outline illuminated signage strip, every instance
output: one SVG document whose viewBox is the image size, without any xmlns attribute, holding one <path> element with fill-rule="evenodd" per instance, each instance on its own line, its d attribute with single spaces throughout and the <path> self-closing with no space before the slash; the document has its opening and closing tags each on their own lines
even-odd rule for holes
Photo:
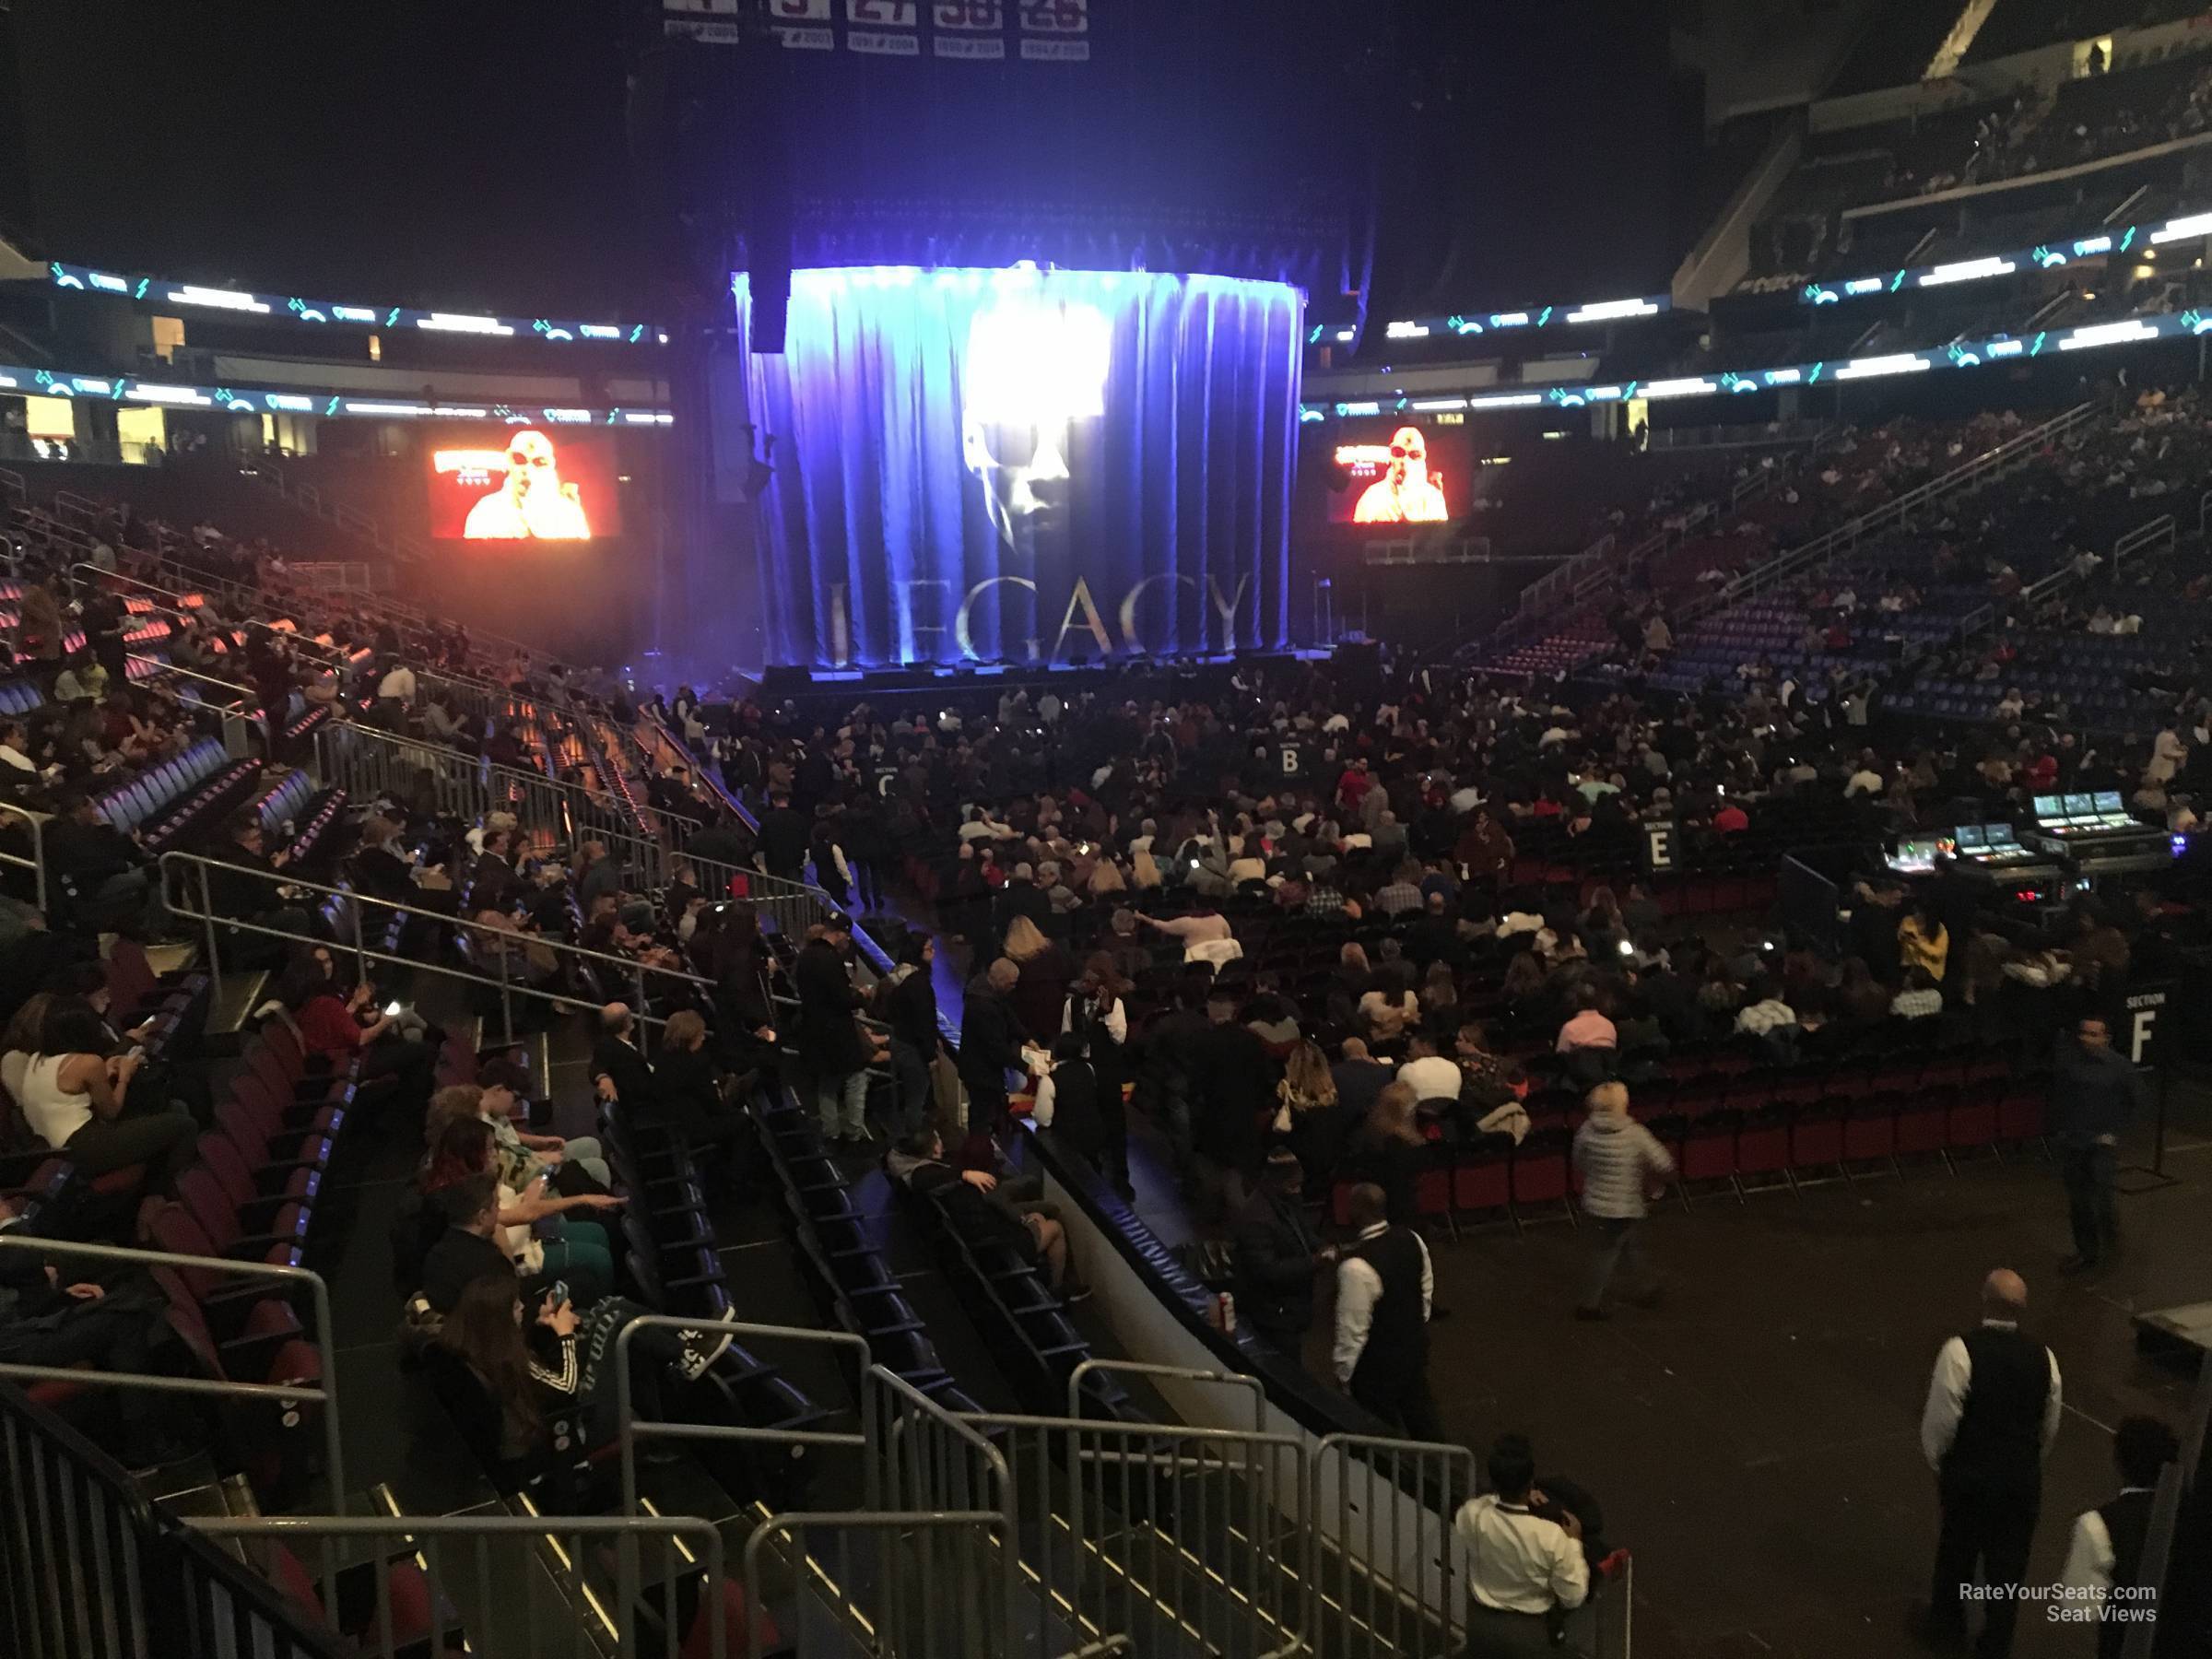
<svg viewBox="0 0 2212 1659">
<path fill-rule="evenodd" d="M 28 394 L 182 408 L 218 410 L 238 415 L 277 413 L 311 415 L 324 418 L 458 419 L 498 422 L 508 425 L 594 425 L 664 428 L 674 424 L 671 412 L 660 408 L 541 406 L 487 402 L 356 396 L 344 391 L 199 386 L 127 377 L 89 376 L 15 365 L 0 365 L 0 387 Z"/>
<path fill-rule="evenodd" d="M 1873 380 L 2160 339 L 2212 334 L 2212 313 L 2194 309 L 2179 312 L 2140 317 L 2017 336 L 2004 335 L 1927 349 L 1776 367 L 1605 384 L 1576 383 L 1526 386 L 1514 391 L 1487 389 L 1464 395 L 1400 396 L 1347 402 L 1300 404 L 1300 422 L 1453 410 L 1535 406 L 1578 407 L 1595 403 L 1728 395 L 1834 382 Z"/>
<path fill-rule="evenodd" d="M 56 262 L 48 265 L 49 281 L 58 288 L 110 295 L 186 312 L 212 311 L 309 325 L 338 325 L 545 340 L 548 342 L 667 343 L 667 333 L 654 324 L 500 317 L 417 309 L 394 305 L 334 301 L 201 286 Z"/>
<path fill-rule="evenodd" d="M 1469 336 L 1494 333 L 1626 321 L 1660 314 L 1673 309 L 1669 296 L 1660 295 L 1586 303 L 1551 305 L 1490 313 L 1469 312 L 1450 315 L 1385 321 L 1382 330 L 1388 340 L 1416 340 L 1438 336 Z M 1317 324 L 1309 331 L 1309 343 L 1350 344 L 1357 336 L 1357 329 L 1347 325 Z"/>
<path fill-rule="evenodd" d="M 2212 212 L 2201 212 L 2155 224 L 2100 228 L 2075 238 L 2053 240 L 2032 247 L 1935 265 L 1903 268 L 1884 274 L 1842 280 L 1805 283 L 1798 295 L 1800 303 L 1823 306 L 1855 298 L 1997 278 L 2026 269 L 2060 269 L 2077 260 L 2125 254 L 2134 250 L 2212 236 Z"/>
</svg>

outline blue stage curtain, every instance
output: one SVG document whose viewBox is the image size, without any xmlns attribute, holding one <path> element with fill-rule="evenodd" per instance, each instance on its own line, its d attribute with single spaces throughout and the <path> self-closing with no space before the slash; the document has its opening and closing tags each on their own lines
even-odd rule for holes
<svg viewBox="0 0 2212 1659">
<path fill-rule="evenodd" d="M 1284 283 L 1136 273 L 860 267 L 794 273 L 783 354 L 747 356 L 749 418 L 773 442 L 774 481 L 760 504 L 761 572 L 769 662 L 838 668 L 917 662 L 1097 660 L 1102 640 L 1115 656 L 1284 647 L 1290 642 L 1289 535 L 1303 322 L 1301 291 Z M 742 275 L 734 283 L 741 342 L 749 342 L 750 292 Z M 1084 362 L 1104 365 L 1102 394 L 1086 409 L 1087 387 Z M 971 338 L 1000 342 L 972 364 Z"/>
</svg>

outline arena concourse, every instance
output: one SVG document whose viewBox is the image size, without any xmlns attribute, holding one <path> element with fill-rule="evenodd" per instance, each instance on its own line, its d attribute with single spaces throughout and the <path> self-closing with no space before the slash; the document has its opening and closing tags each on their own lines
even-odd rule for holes
<svg viewBox="0 0 2212 1659">
<path fill-rule="evenodd" d="M 1645 25 L 1300 0 L 1276 33 L 1154 1 L 637 3 L 521 44 L 469 14 L 368 44 L 318 20 L 280 43 L 237 25 L 103 33 L 58 6 L 1 7 L 0 382 L 0 1652 L 45 1659 L 384 1654 L 1322 1659 L 2211 1653 L 2212 955 L 2212 397 L 2206 390 L 2212 21 L 2171 0 L 1658 7 Z M 291 111 L 298 145 L 154 194 L 141 159 L 183 120 L 187 95 Z M 455 197 L 438 145 L 512 132 L 553 95 L 572 114 L 578 174 Z M 334 135 L 397 99 L 453 123 L 373 160 Z M 1562 148 L 1545 123 L 1601 93 L 1648 124 Z M 1399 141 L 1425 155 L 1497 153 L 1495 176 L 1398 172 Z M 998 148 L 1035 171 L 978 180 L 969 154 Z M 484 47 L 432 91 L 423 54 Z M 98 81 L 113 123 L 61 118 Z"/>
</svg>

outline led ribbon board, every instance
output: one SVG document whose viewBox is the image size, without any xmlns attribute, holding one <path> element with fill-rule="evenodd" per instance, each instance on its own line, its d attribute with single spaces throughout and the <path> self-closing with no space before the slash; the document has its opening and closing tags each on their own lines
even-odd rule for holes
<svg viewBox="0 0 2212 1659">
<path fill-rule="evenodd" d="M 1839 303 L 1844 300 L 1996 278 L 2025 270 L 2062 268 L 2078 260 L 2123 255 L 2172 242 L 2212 238 L 2212 212 L 2197 212 L 2157 224 L 2099 228 L 2077 237 L 2049 241 L 2035 247 L 1837 281 L 1806 283 L 1799 290 L 1799 302 L 1815 306 Z"/>
<path fill-rule="evenodd" d="M 661 428 L 673 424 L 672 413 L 659 408 L 532 406 L 465 400 L 446 401 L 360 395 L 331 389 L 203 386 L 135 377 L 95 376 L 0 363 L 0 393 L 220 411 L 241 415 L 276 413 L 309 415 L 323 418 L 467 419 L 505 424 Z"/>
<path fill-rule="evenodd" d="M 93 267 L 53 262 L 47 266 L 51 284 L 60 289 L 108 295 L 186 313 L 226 313 L 251 320 L 319 326 L 364 327 L 388 331 L 412 329 L 436 334 L 544 340 L 550 343 L 665 344 L 667 333 L 651 324 L 514 318 L 413 308 L 383 303 L 343 302 L 199 286 L 155 276 L 114 273 Z"/>
<path fill-rule="evenodd" d="M 1575 407 L 1600 403 L 1740 394 L 1779 388 L 1872 380 L 1941 370 L 1970 369 L 1994 363 L 2152 340 L 2212 334 L 2212 314 L 2194 308 L 2182 312 L 2131 318 L 2073 328 L 1955 342 L 1943 347 L 1739 371 L 1735 371 L 1598 384 L 1580 382 L 1485 391 L 1463 395 L 1402 396 L 1300 405 L 1300 421 L 1306 424 L 1397 414 L 1488 410 L 1534 406 Z"/>
<path fill-rule="evenodd" d="M 1488 313 L 1475 312 L 1389 321 L 1383 324 L 1383 336 L 1388 340 L 1465 337 L 1493 334 L 1628 321 L 1661 314 L 1673 309 L 1669 296 L 1661 295 L 1579 304 L 1548 305 Z M 1309 330 L 1308 344 L 1354 342 L 1359 331 L 1351 325 L 1317 324 Z"/>
</svg>

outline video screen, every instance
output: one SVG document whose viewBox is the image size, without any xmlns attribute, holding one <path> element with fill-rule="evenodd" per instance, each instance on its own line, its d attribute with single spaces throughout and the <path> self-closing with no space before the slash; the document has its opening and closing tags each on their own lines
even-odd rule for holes
<svg viewBox="0 0 2212 1659">
<path fill-rule="evenodd" d="M 2062 796 L 2065 814 L 2070 818 L 2087 818 L 2095 816 L 2096 809 L 2093 795 L 2070 794 Z"/>
<path fill-rule="evenodd" d="M 2032 807 L 2038 818 L 2052 818 L 2058 816 L 2060 797 L 2053 794 L 2038 794 L 2032 797 Z"/>
<path fill-rule="evenodd" d="M 1330 468 L 1329 518 L 1331 523 L 1383 526 L 1452 523 L 1466 515 L 1471 499 L 1472 445 L 1466 429 L 1388 419 L 1347 424 L 1335 429 L 1327 464 Z"/>
<path fill-rule="evenodd" d="M 1957 845 L 1962 851 L 1981 851 L 1986 843 L 1983 827 L 1971 825 L 1962 825 L 1958 828 Z"/>
<path fill-rule="evenodd" d="M 429 535 L 437 540 L 512 542 L 537 540 L 585 543 L 618 534 L 620 527 L 612 440 L 601 434 L 527 426 L 460 429 L 440 434 L 429 455 Z"/>
<path fill-rule="evenodd" d="M 2116 792 L 2099 792 L 2093 797 L 2095 807 L 2100 813 L 2110 814 L 2124 812 L 2121 793 Z"/>
</svg>

